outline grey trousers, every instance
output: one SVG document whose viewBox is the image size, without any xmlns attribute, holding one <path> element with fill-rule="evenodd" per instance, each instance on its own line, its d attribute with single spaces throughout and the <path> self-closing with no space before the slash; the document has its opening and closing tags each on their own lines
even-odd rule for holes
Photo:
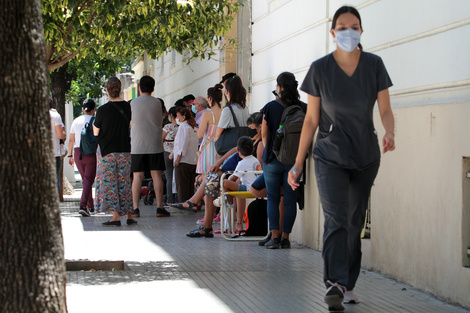
<svg viewBox="0 0 470 313">
<path fill-rule="evenodd" d="M 328 280 L 334 283 L 338 282 L 349 290 L 353 290 L 359 275 L 362 255 L 360 235 L 365 222 L 365 215 L 372 185 L 378 172 L 380 160 L 362 170 L 346 169 L 336 165 L 327 163 L 321 160 L 315 159 L 315 171 L 318 188 L 325 219 L 324 226 L 323 244 L 324 276 L 325 285 L 329 287 Z"/>
</svg>

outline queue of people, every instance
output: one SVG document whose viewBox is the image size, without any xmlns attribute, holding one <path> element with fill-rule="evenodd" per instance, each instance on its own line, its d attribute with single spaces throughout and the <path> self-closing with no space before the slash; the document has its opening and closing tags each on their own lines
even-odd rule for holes
<svg viewBox="0 0 470 313">
<path fill-rule="evenodd" d="M 69 150 L 75 150 L 69 160 L 70 164 L 76 163 L 84 182 L 84 190 L 80 204 L 80 214 L 87 217 L 94 208 L 99 212 L 112 211 L 114 217 L 103 226 L 121 226 L 120 216 L 127 216 L 127 225 L 135 225 L 140 214 L 138 206 L 142 181 L 145 172 L 149 171 L 156 187 L 157 217 L 171 216 L 164 205 L 195 212 L 205 205 L 204 218 L 198 221 L 202 225 L 186 234 L 190 238 L 212 238 L 217 231 L 213 226 L 218 220 L 217 209 L 223 200 L 237 212 L 236 233 L 243 233 L 245 201 L 219 197 L 219 179 L 223 172 L 238 170 L 264 170 L 261 176 L 248 173 L 232 175 L 222 186 L 225 191 L 251 191 L 254 195 L 267 198 L 267 208 L 270 232 L 268 238 L 258 244 L 269 249 L 290 248 L 289 236 L 295 223 L 297 207 L 297 191 L 307 153 L 318 129 L 318 134 L 313 151 L 317 184 L 325 219 L 323 242 L 325 301 L 330 311 L 344 311 L 343 303 L 359 303 L 359 298 L 353 291 L 360 272 L 361 256 L 360 234 L 363 227 L 371 188 L 379 168 L 381 154 L 372 117 L 373 108 L 377 101 L 385 134 L 382 140 L 383 153 L 395 150 L 394 123 L 388 88 L 393 85 L 380 57 L 363 51 L 360 41 L 363 30 L 359 12 L 353 7 L 343 6 L 334 14 L 330 33 L 337 43 L 335 51 L 313 62 L 300 88 L 308 95 L 308 104 L 302 103 L 298 90 L 298 82 L 293 73 L 283 72 L 276 78 L 276 99 L 267 103 L 261 111 L 250 115 L 246 101 L 246 91 L 239 76 L 232 73 L 226 75 L 220 83 L 208 89 L 206 97 L 187 96 L 177 101 L 167 114 L 168 122 L 163 128 L 162 101 L 151 97 L 156 81 L 145 75 L 141 80 L 141 96 L 129 103 L 119 98 L 120 82 L 116 77 L 109 80 L 106 89 L 110 101 L 97 110 L 93 129 L 98 138 L 98 147 L 96 155 L 96 194 L 94 203 L 90 200 L 91 186 L 94 176 L 93 157 L 77 158 L 77 133 L 85 122 L 89 121 L 94 112 L 94 103 L 84 103 L 84 115 L 74 121 Z M 284 110 L 291 106 L 298 106 L 306 113 L 295 160 L 289 164 L 282 163 L 273 151 L 276 134 L 282 127 L 281 120 Z M 252 137 L 242 136 L 234 147 L 223 155 L 218 155 L 215 144 L 225 131 L 235 127 L 253 128 Z M 165 172 L 167 186 L 163 186 L 162 171 Z M 130 179 L 131 171 L 133 175 L 132 189 Z M 227 104 L 222 108 L 223 96 Z M 166 193 L 165 204 L 163 196 L 165 187 Z"/>
</svg>

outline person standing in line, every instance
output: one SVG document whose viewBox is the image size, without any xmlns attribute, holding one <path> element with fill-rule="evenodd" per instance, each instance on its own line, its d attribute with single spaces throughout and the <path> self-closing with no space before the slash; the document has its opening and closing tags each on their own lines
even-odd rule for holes
<svg viewBox="0 0 470 313">
<path fill-rule="evenodd" d="M 379 169 L 380 153 L 377 136 L 373 122 L 373 108 L 377 100 L 381 119 L 385 132 L 382 142 L 384 153 L 395 150 L 394 133 L 394 119 L 388 89 L 392 84 L 381 57 L 363 51 L 359 42 L 363 30 L 359 13 L 354 7 L 344 6 L 337 10 L 333 18 L 330 33 L 336 41 L 337 49 L 332 53 L 313 62 L 301 87 L 308 95 L 308 107 L 295 164 L 289 174 L 289 184 L 295 189 L 298 185 L 297 180 L 303 169 L 303 164 L 307 150 L 311 143 L 315 132 L 319 130 L 313 153 L 315 165 L 315 172 L 320 198 L 325 217 L 323 241 L 324 281 L 327 291 L 324 298 L 330 311 L 344 310 L 343 303 L 358 303 L 358 298 L 353 291 L 360 272 L 361 256 L 361 243 L 360 236 L 365 220 L 365 215 L 372 185 Z"/>
<path fill-rule="evenodd" d="M 133 217 L 140 217 L 139 203 L 143 179 L 146 171 L 151 174 L 154 185 L 157 205 L 156 214 L 157 217 L 167 217 L 171 215 L 163 206 L 163 188 L 162 171 L 166 170 L 163 152 L 162 129 L 162 105 L 161 101 L 150 95 L 154 92 L 155 80 L 149 76 L 143 76 L 140 80 L 140 96 L 132 100 L 130 104 L 132 113 L 131 126 L 131 170 L 133 174 L 132 192 L 134 209 L 132 213 Z"/>
<path fill-rule="evenodd" d="M 187 108 L 177 107 L 176 112 L 177 116 L 176 121 L 179 126 L 174 142 L 174 148 L 170 158 L 174 160 L 175 174 L 175 179 L 178 197 L 179 202 L 183 202 L 189 199 L 194 193 L 194 182 L 196 175 L 195 171 L 197 162 L 198 139 L 194 129 L 196 123 L 190 112 Z"/>
<path fill-rule="evenodd" d="M 83 103 L 82 108 L 83 114 L 75 119 L 72 123 L 70 130 L 69 147 L 70 155 L 68 155 L 68 161 L 71 166 L 75 163 L 82 179 L 82 193 L 80 203 L 79 215 L 80 214 L 85 217 L 90 216 L 90 212 L 94 212 L 94 207 L 92 191 L 92 187 L 95 179 L 96 171 L 96 153 L 92 154 L 85 154 L 80 152 L 81 133 L 86 124 L 90 122 L 95 112 L 96 103 L 91 99 L 86 99 Z"/>
<path fill-rule="evenodd" d="M 276 157 L 273 151 L 273 145 L 276 132 L 280 126 L 282 115 L 285 107 L 276 100 L 273 100 L 266 104 L 262 111 L 264 115 L 262 126 L 262 138 L 265 149 L 263 155 L 263 166 L 267 195 L 267 207 L 271 240 L 265 243 L 265 247 L 269 249 L 276 249 L 280 248 L 287 249 L 291 246 L 289 239 L 296 217 L 297 207 L 296 201 L 297 197 L 297 190 L 291 188 L 287 183 L 288 173 L 293 164 L 282 164 Z M 298 83 L 293 73 L 287 72 L 283 72 L 277 78 L 276 90 L 279 95 L 279 97 L 286 107 L 295 106 L 300 106 L 305 112 L 306 108 L 305 103 L 301 102 L 297 87 Z M 281 187 L 283 187 L 283 200 L 285 207 L 282 228 L 279 224 L 280 218 Z"/>
<path fill-rule="evenodd" d="M 196 114 L 195 115 L 195 120 L 198 126 L 200 126 L 203 114 L 207 111 L 208 111 L 208 104 L 207 100 L 203 97 L 198 97 L 192 102 L 191 107 L 192 113 Z"/>
<path fill-rule="evenodd" d="M 173 152 L 174 145 L 174 141 L 178 130 L 178 125 L 176 122 L 176 107 L 174 106 L 169 109 L 168 116 L 170 123 L 165 125 L 163 128 L 162 135 L 164 150 L 164 155 L 166 170 L 165 169 L 166 185 L 166 202 L 171 203 L 176 202 L 176 196 L 173 192 L 173 170 L 174 172 L 173 160 L 169 159 L 170 154 Z"/>
<path fill-rule="evenodd" d="M 112 77 L 107 81 L 106 90 L 109 100 L 110 101 L 98 108 L 93 128 L 94 135 L 97 136 L 97 164 L 95 198 L 95 209 L 99 212 L 105 213 L 112 210 L 112 219 L 101 224 L 104 226 L 121 226 L 120 216 L 127 216 L 127 225 L 134 225 L 138 223 L 132 217 L 132 198 L 130 173 L 131 165 L 131 152 L 129 131 L 131 118 L 131 108 L 129 103 L 120 98 L 121 86 L 120 80 L 116 77 Z"/>
<path fill-rule="evenodd" d="M 63 122 L 60 115 L 56 109 L 52 108 L 52 98 L 51 101 L 51 107 L 49 111 L 50 116 L 51 128 L 53 147 L 54 156 L 56 161 L 56 165 L 57 185 L 58 191 L 60 194 L 60 175 L 62 164 L 61 154 L 60 147 L 60 142 L 61 140 L 65 141 L 66 135 Z"/>
</svg>

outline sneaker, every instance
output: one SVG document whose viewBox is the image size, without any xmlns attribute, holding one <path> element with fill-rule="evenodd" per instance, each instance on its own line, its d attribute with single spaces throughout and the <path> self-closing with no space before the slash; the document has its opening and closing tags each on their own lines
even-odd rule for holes
<svg viewBox="0 0 470 313">
<path fill-rule="evenodd" d="M 276 238 L 269 240 L 265 245 L 266 248 L 269 249 L 279 249 L 280 245 L 280 238 Z"/>
<path fill-rule="evenodd" d="M 137 223 L 137 221 L 133 219 L 127 219 L 126 222 L 127 225 L 136 225 Z"/>
<path fill-rule="evenodd" d="M 137 208 L 131 211 L 131 213 L 133 218 L 137 218 L 140 217 L 140 212 L 139 208 Z"/>
<path fill-rule="evenodd" d="M 95 211 L 94 207 L 90 207 L 92 208 L 89 208 L 89 212 L 92 214 L 96 213 L 95 212 Z"/>
<path fill-rule="evenodd" d="M 85 217 L 89 217 L 90 215 L 90 211 L 85 207 L 80 207 L 79 214 L 80 214 Z"/>
<path fill-rule="evenodd" d="M 166 209 L 162 208 L 157 208 L 156 211 L 156 217 L 169 217 L 170 215 L 170 211 L 169 213 Z"/>
<path fill-rule="evenodd" d="M 328 306 L 328 310 L 331 311 L 344 311 L 344 307 L 342 303 L 344 298 L 344 294 L 346 290 L 343 286 L 337 283 L 331 283 L 329 280 L 328 282 L 330 285 L 324 297 L 324 301 Z"/>
<path fill-rule="evenodd" d="M 281 240 L 280 245 L 282 249 L 289 249 L 291 248 L 291 244 L 289 240 L 290 239 L 285 238 Z"/>
<path fill-rule="evenodd" d="M 343 303 L 348 304 L 355 304 L 359 303 L 359 301 L 357 296 L 352 290 L 350 291 L 346 291 L 344 294 L 344 296 Z"/>
<path fill-rule="evenodd" d="M 110 221 L 102 223 L 103 226 L 121 226 L 121 221 Z"/>
<path fill-rule="evenodd" d="M 269 232 L 269 233 L 265 239 L 261 241 L 258 242 L 258 245 L 261 246 L 265 246 L 265 244 L 271 240 L 271 232 Z"/>
<path fill-rule="evenodd" d="M 221 220 L 220 215 L 220 211 L 215 218 L 213 220 L 214 224 L 216 222 L 220 222 Z"/>
<path fill-rule="evenodd" d="M 196 221 L 198 222 L 195 223 L 199 224 L 203 224 L 205 219 L 206 218 L 202 218 Z"/>
</svg>

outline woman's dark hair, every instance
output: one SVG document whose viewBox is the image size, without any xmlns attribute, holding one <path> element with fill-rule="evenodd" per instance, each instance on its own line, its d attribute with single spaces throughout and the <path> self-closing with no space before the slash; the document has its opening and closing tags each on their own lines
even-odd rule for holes
<svg viewBox="0 0 470 313">
<path fill-rule="evenodd" d="M 107 89 L 108 93 L 111 98 L 118 98 L 120 94 L 121 90 L 121 81 L 116 77 L 111 77 L 107 82 L 106 87 L 106 91 Z"/>
<path fill-rule="evenodd" d="M 197 127 L 197 124 L 195 120 L 192 115 L 191 111 L 184 107 L 177 107 L 176 109 L 176 113 L 181 113 L 179 114 L 185 117 L 185 120 L 192 128 Z"/>
<path fill-rule="evenodd" d="M 230 95 L 230 99 L 228 103 L 228 105 L 233 104 L 238 104 L 241 108 L 245 108 L 246 106 L 246 89 L 243 87 L 242 82 L 239 76 L 235 75 L 234 77 L 227 80 L 225 84 L 226 89 Z"/>
<path fill-rule="evenodd" d="M 175 103 L 174 105 L 177 107 L 185 107 L 184 102 L 183 104 L 183 99 L 178 99 Z"/>
<path fill-rule="evenodd" d="M 221 84 L 217 84 L 213 87 L 208 88 L 207 92 L 207 96 L 211 98 L 213 103 L 215 102 L 219 107 L 220 109 L 221 105 L 222 97 L 222 91 L 223 87 Z"/>
<path fill-rule="evenodd" d="M 264 115 L 260 112 L 256 112 L 252 114 L 251 114 L 249 118 L 247 120 L 247 125 L 253 124 L 257 125 L 255 126 L 257 127 L 262 124 L 263 116 Z"/>
<path fill-rule="evenodd" d="M 351 6 L 342 6 L 336 11 L 333 17 L 331 28 L 333 31 L 336 27 L 337 20 L 341 14 L 350 13 L 357 17 L 359 21 L 360 28 L 362 29 L 362 21 L 359 13 L 357 9 Z M 362 46 L 359 42 L 358 46 L 362 52 L 363 48 Z"/>
<path fill-rule="evenodd" d="M 170 115 L 174 117 L 175 119 L 176 117 L 177 108 L 178 107 L 174 106 L 170 108 L 168 112 L 169 117 Z"/>
<path fill-rule="evenodd" d="M 162 101 L 164 100 L 160 98 L 156 98 L 161 101 L 162 107 L 162 112 L 163 114 L 167 113 L 167 112 L 164 101 Z"/>
<path fill-rule="evenodd" d="M 82 106 L 84 110 L 88 113 L 95 109 L 96 105 L 95 101 L 91 99 L 87 99 L 83 102 Z"/>
<path fill-rule="evenodd" d="M 282 89 L 280 94 L 280 98 L 289 105 L 300 104 L 300 96 L 297 89 L 298 83 L 295 78 L 294 74 L 287 72 L 282 72 L 277 78 L 277 83 Z"/>
</svg>

